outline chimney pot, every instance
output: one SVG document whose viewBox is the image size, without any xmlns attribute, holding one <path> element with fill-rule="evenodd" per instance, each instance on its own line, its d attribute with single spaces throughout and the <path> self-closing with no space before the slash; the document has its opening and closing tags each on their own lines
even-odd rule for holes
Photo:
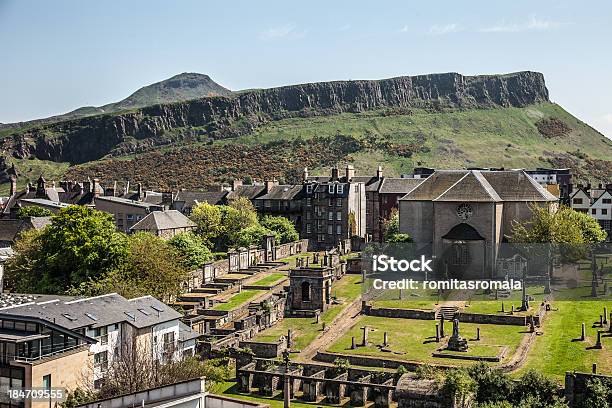
<svg viewBox="0 0 612 408">
<path fill-rule="evenodd" d="M 353 166 L 347 163 L 345 171 L 346 181 L 349 182 L 354 178 L 355 174 L 355 170 Z"/>
<path fill-rule="evenodd" d="M 377 179 L 379 180 L 383 178 L 383 173 L 382 166 L 379 165 L 377 169 Z"/>
<path fill-rule="evenodd" d="M 338 181 L 339 176 L 339 172 L 337 167 L 335 165 L 331 170 L 331 181 Z"/>
<path fill-rule="evenodd" d="M 232 190 L 236 190 L 237 188 L 238 187 L 243 185 L 243 181 L 239 179 L 234 179 L 232 182 Z"/>
</svg>

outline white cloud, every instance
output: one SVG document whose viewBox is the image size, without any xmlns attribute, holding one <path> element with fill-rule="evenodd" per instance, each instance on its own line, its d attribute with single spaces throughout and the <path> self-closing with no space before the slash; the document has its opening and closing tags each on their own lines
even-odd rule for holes
<svg viewBox="0 0 612 408">
<path fill-rule="evenodd" d="M 268 29 L 260 34 L 259 38 L 263 40 L 291 39 L 296 39 L 303 38 L 306 34 L 306 30 L 300 30 L 293 24 L 286 24 L 280 26 L 272 27 Z"/>
<path fill-rule="evenodd" d="M 463 29 L 457 24 L 453 23 L 449 24 L 443 25 L 432 25 L 429 30 L 429 34 L 434 35 L 442 35 L 460 31 Z"/>
<path fill-rule="evenodd" d="M 408 32 L 409 28 L 408 25 L 404 25 L 401 29 L 397 30 L 401 33 L 405 33 Z"/>
<path fill-rule="evenodd" d="M 509 23 L 504 21 L 496 25 L 482 28 L 478 31 L 488 33 L 512 33 L 528 31 L 545 31 L 558 28 L 568 23 L 563 23 L 539 18 L 533 15 L 528 18 L 526 22 L 520 23 Z"/>
</svg>

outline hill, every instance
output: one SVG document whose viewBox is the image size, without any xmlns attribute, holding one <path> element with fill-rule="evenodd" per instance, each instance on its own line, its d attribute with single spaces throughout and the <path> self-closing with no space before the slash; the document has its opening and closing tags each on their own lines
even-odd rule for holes
<svg viewBox="0 0 612 408">
<path fill-rule="evenodd" d="M 466 77 L 458 74 L 446 74 L 395 78 L 378 81 L 343 81 L 300 85 L 244 92 L 227 97 L 213 97 L 137 109 L 114 115 L 102 115 L 4 133 L 3 148 L 8 157 L 6 164 L 15 163 L 19 172 L 34 179 L 39 169 L 74 179 L 97 176 L 107 181 L 128 179 L 141 182 L 152 188 L 195 188 L 250 175 L 260 177 L 277 176 L 288 181 L 295 180 L 304 166 L 316 169 L 338 162 L 355 162 L 359 172 L 372 171 L 379 163 L 385 166 L 387 174 L 409 173 L 417 165 L 443 168 L 503 166 L 508 167 L 563 166 L 572 167 L 581 179 L 604 180 L 612 178 L 612 142 L 549 100 L 542 75 L 531 71 L 506 75 Z"/>
<path fill-rule="evenodd" d="M 170 103 L 211 96 L 231 96 L 231 91 L 214 82 L 208 75 L 196 73 L 182 73 L 165 80 L 140 88 L 128 97 L 118 102 L 112 103 L 97 107 L 93 106 L 82 107 L 70 112 L 52 117 L 25 122 L 6 124 L 0 123 L 0 129 L 16 129 L 28 126 L 47 124 L 101 114 L 111 113 L 158 104 Z"/>
</svg>

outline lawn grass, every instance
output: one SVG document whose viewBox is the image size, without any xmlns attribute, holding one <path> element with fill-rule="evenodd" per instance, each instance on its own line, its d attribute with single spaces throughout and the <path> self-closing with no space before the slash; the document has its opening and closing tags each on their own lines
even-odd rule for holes
<svg viewBox="0 0 612 408">
<path fill-rule="evenodd" d="M 432 364 L 455 365 L 472 365 L 474 361 L 439 358 L 431 356 L 442 344 L 435 342 L 435 321 L 429 320 L 419 320 L 362 316 L 345 335 L 329 347 L 328 351 L 338 353 L 381 357 L 407 361 L 414 361 Z M 526 328 L 519 326 L 481 325 L 466 323 L 461 323 L 460 328 L 461 335 L 468 340 L 470 347 L 466 355 L 472 355 L 493 356 L 498 354 L 502 347 L 508 347 L 505 359 L 509 359 L 516 350 L 526 332 Z M 355 337 L 357 344 L 361 342 L 363 326 L 367 326 L 375 330 L 369 332 L 369 339 L 370 345 L 351 350 L 351 338 Z M 383 344 L 384 331 L 389 334 L 390 349 L 394 352 L 385 352 L 380 350 L 378 346 Z M 452 325 L 448 322 L 444 329 L 448 337 L 452 331 Z M 475 341 L 477 326 L 481 331 L 481 341 Z"/>
<path fill-rule="evenodd" d="M 266 291 L 262 290 L 246 289 L 248 290 L 243 290 L 229 298 L 227 302 L 218 304 L 213 307 L 212 310 L 229 311 L 237 308 L 241 306 L 245 303 L 258 296 L 264 293 Z"/>
<path fill-rule="evenodd" d="M 250 284 L 250 285 L 257 286 L 270 286 L 274 284 L 287 277 L 285 274 L 279 273 L 273 273 L 256 281 Z"/>
<path fill-rule="evenodd" d="M 209 391 L 211 393 L 244 400 L 248 401 L 252 401 L 264 404 L 268 404 L 271 408 L 283 408 L 283 404 L 282 393 L 272 398 L 260 396 L 253 396 L 253 394 L 247 394 L 238 392 L 237 385 L 235 382 L 224 382 L 214 385 Z M 291 407 L 300 408 L 314 408 L 324 406 L 339 406 L 320 403 L 308 403 L 291 400 Z"/>
<path fill-rule="evenodd" d="M 399 299 L 400 293 L 398 289 L 389 289 L 382 292 L 379 297 L 371 301 L 372 306 L 376 307 L 385 308 L 411 309 L 426 310 L 433 310 L 438 306 L 438 302 L 445 300 L 446 296 L 442 295 L 439 300 L 437 291 L 429 290 L 404 290 L 402 295 L 403 299 Z"/>
<path fill-rule="evenodd" d="M 466 313 L 493 314 L 509 314 L 513 305 L 515 309 L 515 315 L 530 315 L 536 313 L 545 297 L 544 286 L 533 286 L 527 288 L 526 293 L 536 300 L 530 301 L 530 309 L 526 311 L 518 311 L 522 304 L 522 291 L 511 291 L 509 297 L 505 298 L 500 298 L 497 300 L 491 299 L 492 295 L 486 294 L 483 291 L 473 295 L 462 310 Z M 502 313 L 501 309 L 502 301 L 504 304 L 504 312 Z"/>
<path fill-rule="evenodd" d="M 288 330 L 291 329 L 293 338 L 293 348 L 297 350 L 301 350 L 311 343 L 321 332 L 323 328 L 323 323 L 329 325 L 345 308 L 350 302 L 360 296 L 361 292 L 361 275 L 345 275 L 343 278 L 335 282 L 332 288 L 332 297 L 342 301 L 342 304 L 332 304 L 320 317 L 320 323 L 317 324 L 315 318 L 285 318 L 280 322 L 274 326 L 259 333 L 254 340 L 264 342 L 276 342 L 283 335 L 287 335 Z"/>
<path fill-rule="evenodd" d="M 528 369 L 533 369 L 562 381 L 566 371 L 574 371 L 591 372 L 593 362 L 598 364 L 598 372 L 604 374 L 612 374 L 612 338 L 605 334 L 602 339 L 603 350 L 590 349 L 596 342 L 598 327 L 593 327 L 594 323 L 599 321 L 599 315 L 603 313 L 604 306 L 608 308 L 608 313 L 612 312 L 612 301 L 555 301 L 552 306 L 559 311 L 552 311 L 547 314 L 543 328 L 543 335 L 538 336 L 529 352 L 526 364 L 517 373 L 518 375 Z M 574 341 L 580 337 L 582 322 L 586 325 L 586 342 Z"/>
</svg>

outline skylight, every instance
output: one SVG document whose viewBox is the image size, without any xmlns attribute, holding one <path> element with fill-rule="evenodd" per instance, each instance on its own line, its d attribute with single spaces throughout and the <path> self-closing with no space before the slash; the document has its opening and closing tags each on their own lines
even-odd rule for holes
<svg viewBox="0 0 612 408">
<path fill-rule="evenodd" d="M 63 313 L 65 314 L 62 314 L 62 316 L 71 321 L 76 321 L 77 319 L 77 318 L 67 313 Z"/>
<path fill-rule="evenodd" d="M 138 309 L 138 310 L 145 315 L 149 316 L 150 314 L 151 313 L 146 310 L 141 308 Z"/>
<path fill-rule="evenodd" d="M 97 321 L 98 319 L 95 315 L 88 313 L 84 313 L 87 317 L 94 321 Z"/>
<path fill-rule="evenodd" d="M 164 310 L 157 306 L 153 305 L 152 307 L 151 305 L 151 308 L 158 312 L 163 312 Z"/>
<path fill-rule="evenodd" d="M 124 314 L 128 316 L 131 320 L 135 321 L 135 315 L 131 312 L 124 312 Z"/>
</svg>

